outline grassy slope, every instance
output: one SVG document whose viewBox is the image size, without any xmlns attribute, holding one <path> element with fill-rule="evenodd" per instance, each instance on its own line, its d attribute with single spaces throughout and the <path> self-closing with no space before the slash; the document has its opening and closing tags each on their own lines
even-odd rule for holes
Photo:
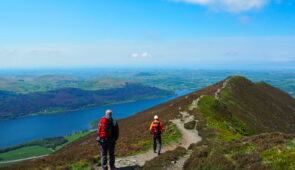
<svg viewBox="0 0 295 170">
<path fill-rule="evenodd" d="M 84 132 L 79 132 L 71 134 L 67 136 L 64 137 L 66 138 L 68 142 L 65 143 L 56 147 L 55 151 L 56 149 L 56 151 L 64 147 L 70 143 L 78 139 L 91 133 L 91 131 L 82 131 Z"/>
<path fill-rule="evenodd" d="M 267 84 L 263 82 L 254 83 L 242 77 L 237 76 L 231 79 L 228 84 L 226 88 L 221 92 L 221 97 L 220 102 L 224 104 L 229 112 L 233 114 L 238 118 L 248 124 L 251 129 L 257 132 L 264 132 L 279 131 L 288 133 L 295 132 L 295 102 L 294 98 L 293 98 L 282 91 Z"/>
<path fill-rule="evenodd" d="M 294 169 L 295 165 L 294 150 L 295 150 L 294 141 L 295 135 L 290 135 L 279 133 L 271 132 L 273 133 L 266 133 L 238 139 L 226 142 L 210 142 L 199 144 L 193 147 L 194 152 L 186 163 L 184 169 L 188 170 L 197 169 L 222 169 L 226 170 L 231 169 L 278 169 L 283 170 L 290 169 Z"/>
<path fill-rule="evenodd" d="M 294 99 L 279 90 L 272 87 L 264 83 L 253 83 L 248 80 L 241 77 L 234 77 L 229 83 L 227 87 L 221 92 L 221 98 L 217 100 L 210 96 L 206 96 L 199 101 L 198 106 L 198 110 L 192 113 L 198 118 L 199 122 L 197 127 L 199 132 L 203 139 L 202 142 L 192 147 L 194 151 L 185 165 L 184 169 L 278 169 L 294 169 L 295 165 L 295 161 L 294 152 L 295 148 L 294 141 L 295 138 L 293 124 L 295 115 L 294 108 Z M 272 131 L 290 132 L 294 134 L 285 134 Z M 275 117 L 280 115 L 280 120 Z"/>
</svg>

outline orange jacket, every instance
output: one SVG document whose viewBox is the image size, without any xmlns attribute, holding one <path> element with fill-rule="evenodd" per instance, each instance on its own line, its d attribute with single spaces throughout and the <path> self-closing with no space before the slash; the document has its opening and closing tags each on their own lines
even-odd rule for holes
<svg viewBox="0 0 295 170">
<path fill-rule="evenodd" d="M 163 123 L 158 120 L 154 120 L 151 124 L 149 130 L 152 131 L 153 131 L 153 123 L 156 122 L 160 122 L 160 127 L 162 132 L 166 131 L 165 130 Z"/>
</svg>

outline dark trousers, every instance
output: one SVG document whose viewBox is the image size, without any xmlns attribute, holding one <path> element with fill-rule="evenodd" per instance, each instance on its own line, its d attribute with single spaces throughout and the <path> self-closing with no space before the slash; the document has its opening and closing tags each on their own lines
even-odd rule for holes
<svg viewBox="0 0 295 170">
<path fill-rule="evenodd" d="M 158 151 L 157 152 L 160 153 L 161 151 L 161 147 L 162 143 L 161 140 L 161 136 L 153 136 L 153 149 L 155 153 L 157 148 L 157 141 L 158 143 Z"/>
<path fill-rule="evenodd" d="M 100 146 L 101 154 L 101 165 L 104 170 L 107 169 L 108 169 L 107 164 L 108 160 L 107 159 L 107 154 L 109 154 L 109 164 L 111 169 L 113 169 L 115 166 L 115 157 L 114 153 L 115 149 L 115 142 L 99 142 Z"/>
</svg>

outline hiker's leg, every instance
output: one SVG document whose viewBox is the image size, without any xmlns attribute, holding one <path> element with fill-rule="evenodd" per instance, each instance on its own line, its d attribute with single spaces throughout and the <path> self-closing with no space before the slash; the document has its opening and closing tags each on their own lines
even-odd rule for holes
<svg viewBox="0 0 295 170">
<path fill-rule="evenodd" d="M 161 140 L 161 136 L 158 136 L 158 144 L 159 142 L 158 146 L 159 144 L 158 149 L 158 154 L 160 154 L 161 150 L 162 141 Z"/>
<path fill-rule="evenodd" d="M 157 141 L 157 136 L 153 136 L 153 149 L 155 153 L 156 151 L 157 146 L 157 142 L 156 139 Z"/>
<path fill-rule="evenodd" d="M 110 144 L 109 142 L 109 152 L 110 162 L 109 161 L 110 165 L 111 170 L 115 167 L 115 157 L 114 153 L 115 151 L 115 142 L 111 142 Z"/>
<path fill-rule="evenodd" d="M 98 142 L 100 143 L 101 157 L 101 165 L 104 170 L 107 169 L 108 169 L 107 164 L 107 154 L 108 148 L 106 144 L 107 143 L 102 142 Z"/>
</svg>

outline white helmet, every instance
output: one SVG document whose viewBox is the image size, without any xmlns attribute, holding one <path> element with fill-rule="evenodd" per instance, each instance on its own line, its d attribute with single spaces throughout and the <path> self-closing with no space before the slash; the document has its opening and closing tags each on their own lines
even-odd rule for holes
<svg viewBox="0 0 295 170">
<path fill-rule="evenodd" d="M 155 115 L 154 118 L 156 120 L 158 120 L 159 119 L 157 115 Z"/>
</svg>

